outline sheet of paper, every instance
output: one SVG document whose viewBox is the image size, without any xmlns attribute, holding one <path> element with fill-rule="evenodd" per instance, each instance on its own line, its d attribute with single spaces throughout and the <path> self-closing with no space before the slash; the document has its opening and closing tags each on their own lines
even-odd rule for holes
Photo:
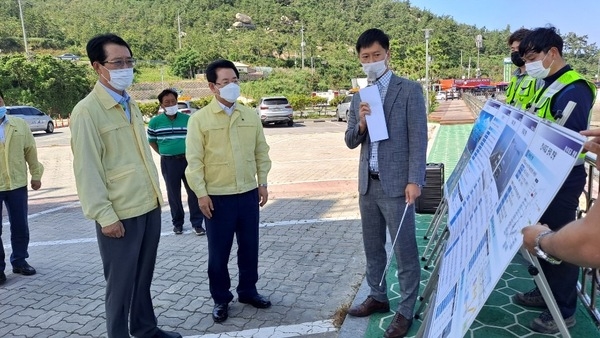
<svg viewBox="0 0 600 338">
<path fill-rule="evenodd" d="M 360 97 L 362 102 L 366 102 L 370 105 L 371 114 L 366 116 L 367 127 L 371 141 L 379 141 L 388 139 L 388 135 L 384 112 L 383 109 L 383 104 L 377 85 L 373 85 L 364 88 L 359 91 Z"/>
</svg>

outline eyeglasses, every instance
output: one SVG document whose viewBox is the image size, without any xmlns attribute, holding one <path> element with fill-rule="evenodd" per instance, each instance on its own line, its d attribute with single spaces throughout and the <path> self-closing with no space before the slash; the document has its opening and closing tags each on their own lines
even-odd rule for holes
<svg viewBox="0 0 600 338">
<path fill-rule="evenodd" d="M 220 87 L 224 87 L 231 83 L 239 84 L 239 80 L 235 79 L 237 80 L 230 81 L 232 82 L 226 81 L 225 81 L 221 83 L 214 82 L 216 83 L 214 84 Z"/>
<path fill-rule="evenodd" d="M 119 68 L 130 68 L 134 67 L 136 63 L 136 59 L 132 58 L 130 59 L 121 60 L 107 61 L 101 62 L 102 65 L 109 64 L 114 67 Z"/>
</svg>

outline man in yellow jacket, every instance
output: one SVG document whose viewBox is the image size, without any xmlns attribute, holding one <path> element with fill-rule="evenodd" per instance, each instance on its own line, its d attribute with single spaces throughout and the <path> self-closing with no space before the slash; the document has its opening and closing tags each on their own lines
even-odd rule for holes
<svg viewBox="0 0 600 338">
<path fill-rule="evenodd" d="M 206 70 L 206 76 L 209 86 L 215 97 L 208 105 L 191 116 L 188 123 L 188 134 L 186 140 L 186 157 L 188 164 L 186 171 L 187 181 L 198 197 L 198 202 L 205 219 L 209 255 L 208 264 L 209 287 L 214 303 L 212 316 L 215 322 L 222 322 L 228 318 L 228 304 L 234 299 L 230 290 L 231 282 L 227 266 L 234 236 L 237 238 L 238 250 L 239 283 L 237 287 L 237 292 L 240 302 L 249 304 L 257 308 L 269 308 L 272 302 L 259 294 L 256 288 L 258 276 L 259 222 L 259 205 L 264 206 L 268 199 L 267 176 L 272 164 L 268 155 L 269 147 L 266 142 L 260 119 L 254 110 L 236 103 L 240 93 L 238 82 L 239 73 L 233 62 L 226 60 L 218 60 L 211 63 Z"/>
<path fill-rule="evenodd" d="M 173 338 L 182 337 L 178 333 L 159 330 L 154 312 L 150 291 L 161 229 L 161 211 L 162 197 L 158 182 L 158 175 L 147 140 L 141 113 L 135 102 L 131 99 L 125 90 L 133 83 L 133 68 L 135 64 L 130 47 L 122 38 L 113 34 L 95 36 L 87 43 L 87 53 L 91 64 L 98 76 L 98 81 L 91 93 L 78 103 L 73 110 L 71 121 L 73 163 L 78 194 L 85 216 L 96 221 L 96 232 L 107 285 L 105 303 L 108 338 L 133 337 L 154 337 Z M 128 315 L 131 321 L 128 330 Z"/>
<path fill-rule="evenodd" d="M 10 118 L 6 115 L 7 109 L 4 102 L 2 93 L 0 91 L 0 220 L 2 216 L 2 201 L 6 205 L 9 217 L 12 252 L 10 258 L 14 273 L 25 275 L 34 275 L 37 271 L 27 263 L 29 238 L 28 213 L 27 165 L 32 177 L 30 182 L 32 190 L 38 190 L 41 186 L 41 178 L 44 167 L 38 162 L 36 144 L 28 124 L 20 118 Z M 0 284 L 4 284 L 7 280 L 4 271 L 6 265 L 4 248 L 0 237 Z"/>
</svg>

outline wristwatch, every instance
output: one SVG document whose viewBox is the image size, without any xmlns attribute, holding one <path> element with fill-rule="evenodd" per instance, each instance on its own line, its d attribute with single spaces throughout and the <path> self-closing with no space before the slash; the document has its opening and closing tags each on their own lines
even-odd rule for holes
<svg viewBox="0 0 600 338">
<path fill-rule="evenodd" d="M 547 230 L 542 232 L 536 237 L 535 241 L 535 245 L 534 249 L 537 256 L 545 260 L 551 264 L 556 265 L 561 264 L 562 260 L 556 258 L 543 251 L 540 245 L 540 239 L 554 232 L 551 230 Z"/>
<path fill-rule="evenodd" d="M 267 184 L 265 183 L 263 184 L 258 184 L 259 187 L 267 187 Z"/>
</svg>

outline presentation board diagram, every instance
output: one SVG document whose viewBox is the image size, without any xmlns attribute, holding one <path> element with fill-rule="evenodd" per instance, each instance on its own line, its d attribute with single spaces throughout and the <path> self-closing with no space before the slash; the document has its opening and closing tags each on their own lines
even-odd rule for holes
<svg viewBox="0 0 600 338">
<path fill-rule="evenodd" d="M 563 127 L 494 100 L 488 100 L 475 123 L 459 162 L 447 181 L 445 189 L 448 212 L 448 228 L 449 234 L 440 262 L 437 290 L 431 301 L 425 333 L 426 337 L 462 337 L 466 333 L 507 267 L 522 244 L 521 228 L 537 222 L 559 189 L 576 162 L 586 138 Z"/>
</svg>

